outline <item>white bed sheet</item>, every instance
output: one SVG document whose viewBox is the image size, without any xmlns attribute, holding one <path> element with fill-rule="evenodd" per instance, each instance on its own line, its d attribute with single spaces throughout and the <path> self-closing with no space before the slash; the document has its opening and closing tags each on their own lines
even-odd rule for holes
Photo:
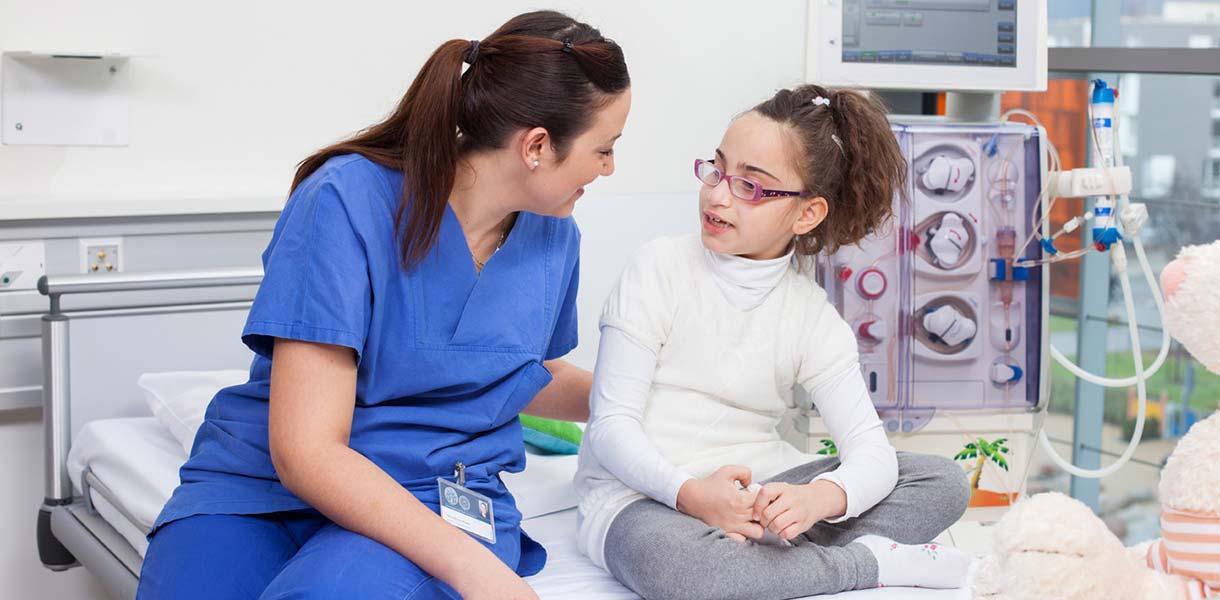
<svg viewBox="0 0 1220 600">
<path fill-rule="evenodd" d="M 128 520 L 114 505 L 95 490 L 91 490 L 90 498 L 99 514 L 109 523 L 144 557 L 148 545 L 145 535 L 179 481 L 178 470 L 187 457 L 181 446 L 166 427 L 155 418 L 145 417 L 107 419 L 92 421 L 83 427 L 73 441 L 67 460 L 69 476 L 78 494 L 83 492 L 83 474 L 86 468 L 110 491 L 114 501 L 134 518 Z"/>
<path fill-rule="evenodd" d="M 68 461 L 69 475 L 78 493 L 82 490 L 82 476 L 87 466 L 110 491 L 122 511 L 94 489 L 91 496 L 98 513 L 109 523 L 143 556 L 147 548 L 145 533 L 178 483 L 178 469 L 186 459 L 181 446 L 168 430 L 154 417 L 95 420 L 84 427 L 73 442 Z M 639 598 L 578 552 L 576 545 L 576 499 L 571 483 L 576 465 L 576 456 L 547 456 L 529 455 L 525 474 L 504 474 L 505 483 L 513 492 L 526 519 L 522 524 L 528 534 L 547 548 L 548 564 L 542 572 L 527 579 L 542 599 L 622 600 Z M 929 590 L 905 588 L 888 588 L 817 597 L 821 600 L 968 600 L 968 590 Z M 134 518 L 134 522 L 123 515 L 124 510 Z"/>
<path fill-rule="evenodd" d="M 74 440 L 67 461 L 68 472 L 77 493 L 84 493 L 83 474 L 87 467 L 112 494 L 115 506 L 95 490 L 91 490 L 90 498 L 99 514 L 118 531 L 143 556 L 147 548 L 146 533 L 179 482 L 179 468 L 186 459 L 183 449 L 168 429 L 156 417 L 132 417 L 98 420 L 86 424 Z M 527 459 L 528 472 L 502 474 L 504 482 L 517 499 L 519 509 L 526 519 L 576 507 L 577 499 L 571 484 L 577 465 L 577 456 L 544 456 L 530 454 Z M 128 519 L 122 514 L 124 510 L 135 519 Z"/>
</svg>

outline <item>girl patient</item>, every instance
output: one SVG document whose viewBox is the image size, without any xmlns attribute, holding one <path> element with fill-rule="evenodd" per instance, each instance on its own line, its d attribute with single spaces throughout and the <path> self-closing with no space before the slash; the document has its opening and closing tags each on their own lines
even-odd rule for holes
<svg viewBox="0 0 1220 600">
<path fill-rule="evenodd" d="M 906 166 L 881 105 L 860 93 L 809 85 L 781 92 L 732 121 L 715 153 L 693 165 L 700 187 L 698 213 L 702 233 L 655 240 L 637 251 L 605 305 L 591 400 L 591 417 L 575 482 L 580 499 L 579 548 L 596 563 L 644 598 L 790 598 L 882 586 L 959 587 L 965 583 L 969 556 L 929 542 L 963 514 L 970 494 L 964 471 L 945 458 L 895 452 L 887 440 L 860 373 L 855 336 L 810 275 L 811 255 L 859 242 L 890 218 L 893 198 L 906 179 Z M 796 406 L 792 389 L 799 384 L 808 392 L 837 445 L 837 459 L 804 454 L 782 440 L 776 428 L 785 412 Z"/>
</svg>

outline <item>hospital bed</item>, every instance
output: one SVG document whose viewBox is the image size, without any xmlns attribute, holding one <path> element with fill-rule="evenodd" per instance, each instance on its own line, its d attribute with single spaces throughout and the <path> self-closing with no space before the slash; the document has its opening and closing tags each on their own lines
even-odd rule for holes
<svg viewBox="0 0 1220 600">
<path fill-rule="evenodd" d="M 178 482 L 178 469 L 187 457 L 183 446 L 142 401 L 135 381 L 145 372 L 246 369 L 251 355 L 238 341 L 242 325 L 261 274 L 257 269 L 228 271 L 114 275 L 105 277 L 53 276 L 41 280 L 39 290 L 50 298 L 50 310 L 43 318 L 45 465 L 45 501 L 38 514 L 38 547 L 43 564 L 54 571 L 84 565 L 115 598 L 133 598 L 147 545 L 146 533 Z M 617 600 L 638 597 L 580 554 L 576 547 L 576 496 L 571 484 L 577 457 L 529 455 L 524 473 L 504 475 L 524 517 L 523 528 L 548 549 L 547 568 L 527 580 L 543 599 Z M 167 299 L 156 304 L 92 311 L 65 310 L 64 296 L 79 294 L 124 294 L 131 298 L 152 291 Z M 828 597 L 846 600 L 967 599 L 967 590 L 923 590 L 893 588 L 852 592 Z M 113 351 L 119 338 L 126 352 Z"/>
</svg>

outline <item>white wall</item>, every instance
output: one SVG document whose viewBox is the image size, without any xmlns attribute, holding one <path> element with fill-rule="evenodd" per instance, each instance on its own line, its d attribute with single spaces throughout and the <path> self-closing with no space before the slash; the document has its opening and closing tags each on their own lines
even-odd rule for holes
<svg viewBox="0 0 1220 600">
<path fill-rule="evenodd" d="M 130 147 L 120 148 L 0 146 L 0 196 L 148 196 L 174 199 L 281 194 L 289 185 L 294 164 L 311 151 L 381 118 L 404 93 L 415 71 L 439 43 L 452 38 L 482 38 L 511 15 L 540 5 L 521 1 L 428 3 L 358 0 L 340 5 L 279 0 L 184 3 L 149 0 L 118 0 L 102 3 L 73 0 L 8 1 L 0 4 L 0 46 L 4 50 L 47 50 L 61 52 L 129 52 L 132 82 Z M 556 2 L 551 5 L 592 23 L 624 47 L 634 83 L 635 104 L 620 151 L 620 174 L 600 186 L 604 192 L 688 191 L 687 159 L 716 142 L 729 116 L 802 75 L 805 3 L 791 0 L 746 5 L 726 1 L 674 2 L 630 0 L 619 2 Z"/>
<path fill-rule="evenodd" d="M 146 0 L 7 0 L 0 3 L 0 50 L 132 53 L 131 144 L 123 148 L 0 146 L 0 220 L 4 200 L 51 197 L 101 203 L 116 198 L 158 199 L 170 206 L 197 206 L 209 199 L 282 195 L 290 183 L 295 163 L 317 148 L 379 119 L 396 103 L 429 53 L 444 40 L 482 38 L 513 14 L 545 6 L 517 1 L 412 2 L 355 0 L 341 5 L 274 0 L 189 3 Z M 803 72 L 805 0 L 668 2 L 629 0 L 612 2 L 557 1 L 548 5 L 590 22 L 623 46 L 632 76 L 634 105 L 616 153 L 617 174 L 594 184 L 575 211 L 585 237 L 580 305 L 582 343 L 571 359 L 584 366 L 593 366 L 597 313 L 627 255 L 637 244 L 658 234 L 697 229 L 691 161 L 712 151 L 731 117 L 782 87 L 798 83 Z M 29 414 L 18 418 L 0 417 L 0 468 L 7 480 L 0 488 L 0 531 L 17 532 L 0 540 L 0 597 L 100 597 L 96 587 L 82 571 L 52 575 L 38 565 L 33 540 L 34 515 L 41 495 L 39 425 Z"/>
</svg>

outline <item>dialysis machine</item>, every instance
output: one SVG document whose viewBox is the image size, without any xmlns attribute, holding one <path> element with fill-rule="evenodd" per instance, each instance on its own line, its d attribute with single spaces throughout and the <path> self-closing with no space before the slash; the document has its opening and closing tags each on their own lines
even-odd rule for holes
<svg viewBox="0 0 1220 600">
<path fill-rule="evenodd" d="M 1145 370 L 1132 307 L 1124 242 L 1133 245 L 1159 308 L 1162 302 L 1137 233 L 1147 218 L 1142 205 L 1127 203 L 1131 175 L 1121 162 L 1113 103 L 1116 91 L 1098 80 L 1090 90 L 1091 168 L 1060 172 L 1057 154 L 1042 127 L 1010 122 L 999 114 L 999 91 L 1045 91 L 1047 71 L 1046 0 L 809 0 L 807 80 L 830 86 L 947 91 L 946 117 L 893 117 L 893 130 L 908 164 L 908 184 L 894 199 L 894 219 L 869 239 L 818 259 L 816 277 L 856 334 L 865 383 L 892 442 L 899 449 L 945 456 L 962 464 L 974 490 L 969 514 L 982 519 L 1003 510 L 1022 493 L 1035 439 L 1062 468 L 1077 476 L 1102 477 L 1119 468 L 1134 449 L 1143 426 L 1144 381 L 1162 362 L 1169 340 L 1163 334 L 1161 356 Z M 1096 251 L 1109 253 L 1127 300 L 1136 378 L 1110 379 L 1085 372 L 1049 345 L 1048 332 L 1049 265 Z M 1087 471 L 1060 459 L 1041 429 L 1049 387 L 1049 360 L 1052 356 L 1076 376 L 1104 386 L 1136 386 L 1141 400 L 1135 436 L 1123 457 L 1103 470 Z M 828 455 L 837 451 L 814 409 L 807 406 L 783 427 L 785 438 L 802 450 Z M 1050 204 L 1060 196 L 1094 196 L 1094 208 L 1052 233 L 1046 220 Z M 1055 239 L 1080 227 L 1092 220 L 1093 243 L 1071 253 L 1056 249 Z"/>
<path fill-rule="evenodd" d="M 1021 489 L 1046 378 L 1046 356 L 1041 350 L 1045 336 L 1047 284 L 1044 270 L 1016 266 L 1018 259 L 1037 260 L 1043 249 L 1031 240 L 1040 220 L 1042 138 L 1036 129 L 1027 125 L 897 124 L 893 129 L 909 165 L 907 187 L 894 200 L 894 216 L 887 226 L 864 242 L 818 259 L 816 276 L 837 309 L 856 334 L 865 384 L 891 439 L 899 449 L 959 458 L 975 489 L 972 507 L 1006 506 Z M 788 438 L 804 451 L 830 453 L 833 447 L 813 410 L 797 415 Z"/>
</svg>

